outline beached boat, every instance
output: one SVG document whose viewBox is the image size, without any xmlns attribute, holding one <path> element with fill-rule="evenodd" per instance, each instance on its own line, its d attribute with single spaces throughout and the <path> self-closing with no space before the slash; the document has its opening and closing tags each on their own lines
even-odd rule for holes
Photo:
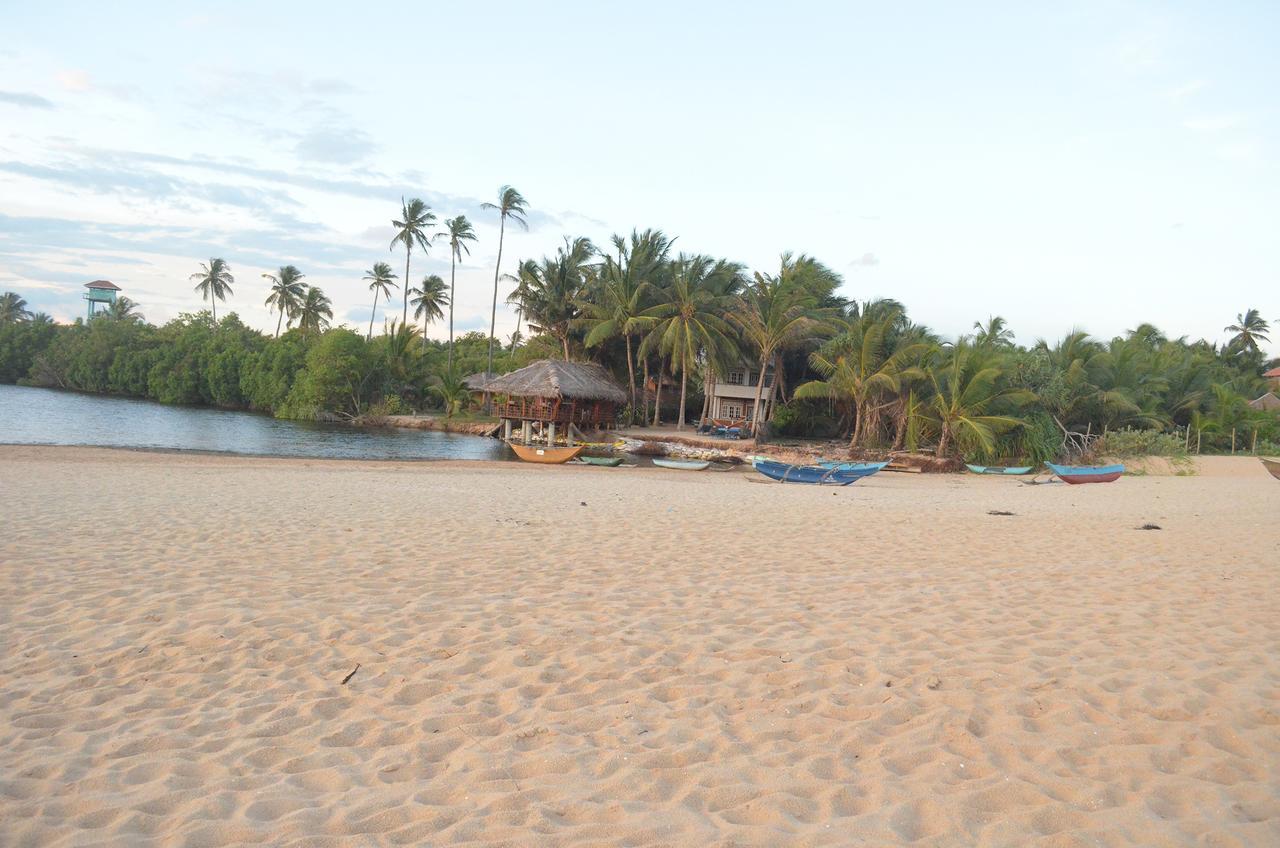
<svg viewBox="0 0 1280 848">
<path fill-rule="evenodd" d="M 1047 467 L 1064 482 L 1071 484 L 1098 483 L 1115 481 L 1122 475 L 1125 469 L 1124 465 L 1094 466 L 1068 466 L 1046 463 Z"/>
<path fill-rule="evenodd" d="M 754 468 L 766 476 L 784 483 L 799 483 L 846 486 L 873 473 L 865 471 L 844 471 L 834 468 L 825 468 L 821 466 L 805 466 L 793 465 L 767 460 L 761 460 L 754 463 Z"/>
<path fill-rule="evenodd" d="M 578 456 L 585 446 L 561 447 L 543 447 L 535 445 L 524 445 L 513 443 L 509 443 L 512 449 L 520 459 L 527 462 L 545 464 L 562 464 Z"/>
<path fill-rule="evenodd" d="M 989 466 L 970 464 L 966 464 L 966 466 L 971 472 L 979 474 L 1010 475 L 1023 475 L 1028 473 L 1033 469 L 1030 466 L 1024 467 Z"/>
<path fill-rule="evenodd" d="M 579 456 L 573 461 L 576 463 L 610 467 L 617 467 L 623 462 L 623 458 L 619 457 L 611 457 L 589 456 Z"/>
<path fill-rule="evenodd" d="M 1260 460 L 1268 472 L 1276 479 L 1280 480 L 1280 461 L 1265 459 L 1260 457 Z"/>
<path fill-rule="evenodd" d="M 868 476 L 877 472 L 889 465 L 889 461 L 881 462 L 860 463 L 836 461 L 823 461 L 816 464 L 820 467 L 845 471 L 863 472 Z"/>
<path fill-rule="evenodd" d="M 671 469 L 697 471 L 704 470 L 710 465 L 710 461 L 700 460 L 677 460 L 671 459 L 655 458 L 652 463 L 656 466 Z"/>
</svg>

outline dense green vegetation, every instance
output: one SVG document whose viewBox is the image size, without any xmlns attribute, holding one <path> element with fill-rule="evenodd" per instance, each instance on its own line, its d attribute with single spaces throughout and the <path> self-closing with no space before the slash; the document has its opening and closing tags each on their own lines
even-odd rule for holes
<svg viewBox="0 0 1280 848">
<path fill-rule="evenodd" d="M 852 301 L 840 297 L 841 276 L 810 256 L 784 254 L 776 271 L 748 273 L 741 265 L 709 256 L 673 252 L 671 239 L 656 229 L 616 237 L 602 250 L 584 238 L 567 239 L 554 256 L 524 260 L 507 279 L 520 324 L 507 345 L 479 332 L 441 343 L 424 338 L 431 323 L 452 315 L 453 284 L 433 275 L 402 289 L 402 315 L 374 337 L 372 317 L 367 334 L 329 325 L 329 300 L 290 265 L 269 276 L 268 306 L 278 313 L 274 336 L 244 326 L 234 313 L 219 318 L 211 311 L 183 315 L 161 327 L 146 323 L 126 297 L 89 321 L 57 326 L 14 293 L 0 294 L 0 381 L 150 398 L 162 402 L 256 409 L 284 417 L 308 418 L 438 410 L 454 414 L 471 400 L 461 378 L 489 367 L 498 374 L 540 358 L 591 358 L 604 364 L 628 387 L 632 401 L 624 416 L 641 424 L 698 419 L 714 375 L 745 364 L 775 373 L 781 400 L 770 423 L 774 434 L 846 439 L 856 449 L 922 449 L 969 458 L 1042 460 L 1089 453 L 1105 433 L 1116 451 L 1253 448 L 1280 442 L 1280 415 L 1252 409 L 1247 401 L 1264 393 L 1268 325 L 1254 309 L 1237 316 L 1228 345 L 1168 338 L 1148 323 L 1107 341 L 1075 330 L 1058 340 L 1018 347 L 1003 319 L 994 316 L 963 337 L 950 341 L 911 321 L 904 305 L 892 300 Z M 434 217 L 421 201 L 405 201 L 393 246 L 406 249 L 406 280 L 413 248 L 426 249 Z M 233 293 L 228 263 L 215 257 L 192 278 L 211 307 Z M 398 279 L 390 265 L 378 262 L 365 276 L 374 299 L 392 303 Z M 445 222 L 452 260 L 475 238 L 469 222 L 460 216 Z M 524 222 L 525 200 L 508 186 L 493 207 L 504 221 Z"/>
</svg>

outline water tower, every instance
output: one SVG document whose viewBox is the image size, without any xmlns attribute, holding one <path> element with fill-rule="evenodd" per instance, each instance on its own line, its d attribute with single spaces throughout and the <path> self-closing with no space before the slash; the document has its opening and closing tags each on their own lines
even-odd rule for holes
<svg viewBox="0 0 1280 848">
<path fill-rule="evenodd" d="M 107 309 L 116 300 L 117 294 L 121 289 L 111 282 L 104 280 L 97 280 L 84 285 L 89 291 L 83 295 L 88 305 L 88 318 L 92 319 L 99 304 L 103 309 Z"/>
</svg>

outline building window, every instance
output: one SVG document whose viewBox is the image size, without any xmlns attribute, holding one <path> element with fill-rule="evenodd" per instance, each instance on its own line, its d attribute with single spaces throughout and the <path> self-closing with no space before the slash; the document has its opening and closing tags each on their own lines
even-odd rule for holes
<svg viewBox="0 0 1280 848">
<path fill-rule="evenodd" d="M 743 419 L 745 410 L 743 402 L 731 401 L 723 401 L 721 407 L 722 417 L 730 419 Z"/>
<path fill-rule="evenodd" d="M 730 385 L 744 385 L 745 376 L 743 371 L 739 370 L 730 370 L 726 376 L 726 382 Z"/>
</svg>

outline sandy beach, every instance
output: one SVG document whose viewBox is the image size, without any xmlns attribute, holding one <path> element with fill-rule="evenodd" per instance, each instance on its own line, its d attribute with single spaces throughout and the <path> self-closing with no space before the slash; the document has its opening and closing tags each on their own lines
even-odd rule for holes
<svg viewBox="0 0 1280 848">
<path fill-rule="evenodd" d="M 1280 839 L 1280 486 L 1251 458 L 1203 460 L 1199 476 L 1130 476 L 1114 484 L 1074 487 L 970 476 L 881 474 L 843 490 L 762 483 L 755 474 L 466 463 L 377 463 L 262 459 L 67 448 L 0 447 L 0 645 L 0 844 L 7 846 L 448 845 L 485 846 L 1276 846 Z"/>
</svg>

